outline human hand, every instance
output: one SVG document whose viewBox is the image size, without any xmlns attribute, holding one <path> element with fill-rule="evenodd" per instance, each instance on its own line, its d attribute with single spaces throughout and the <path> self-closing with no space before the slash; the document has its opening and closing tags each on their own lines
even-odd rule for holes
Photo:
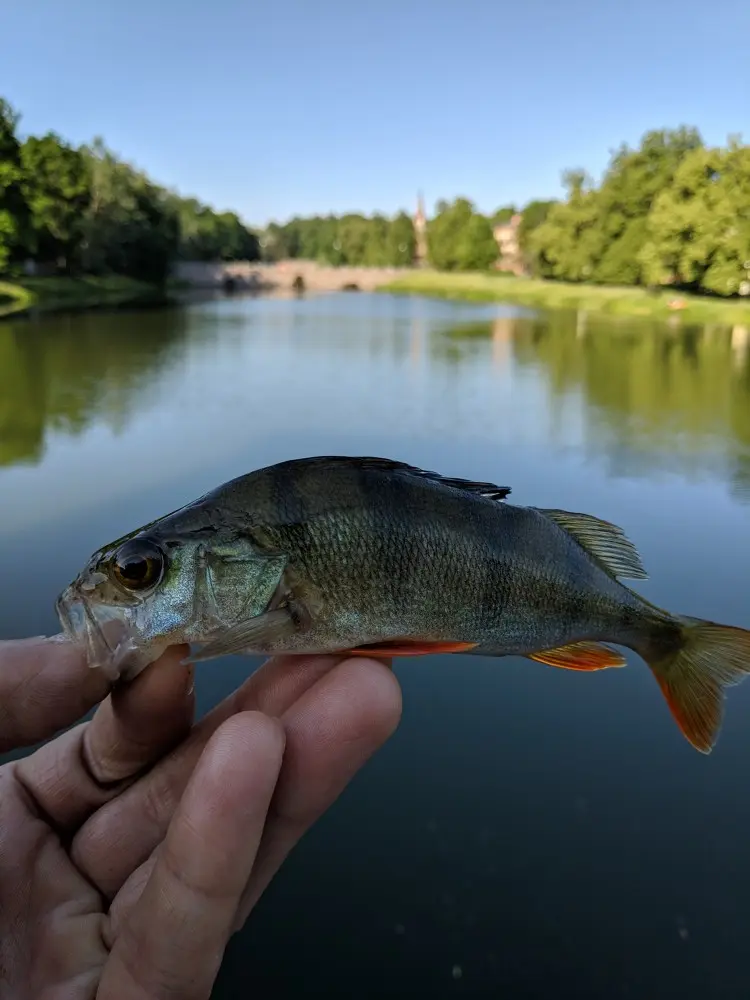
<svg viewBox="0 0 750 1000">
<path fill-rule="evenodd" d="M 266 662 L 240 688 L 195 725 L 191 669 L 180 664 L 187 647 L 172 648 L 128 685 L 111 689 L 101 671 L 88 669 L 79 650 L 58 638 L 0 643 L 0 751 L 29 745 L 53 735 L 100 702 L 91 720 L 67 731 L 28 756 L 0 767 L 0 994 L 4 998 L 64 998 L 68 1000 L 202 1000 L 209 997 L 230 935 L 238 930 L 291 849 L 398 724 L 401 708 L 400 690 L 393 674 L 378 660 L 337 657 L 277 657 Z"/>
</svg>

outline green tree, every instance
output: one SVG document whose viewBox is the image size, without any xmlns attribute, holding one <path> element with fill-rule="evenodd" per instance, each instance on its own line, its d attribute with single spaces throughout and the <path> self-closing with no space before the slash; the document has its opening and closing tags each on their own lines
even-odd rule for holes
<svg viewBox="0 0 750 1000">
<path fill-rule="evenodd" d="M 703 146 L 697 129 L 682 126 L 674 130 L 664 129 L 650 131 L 644 135 L 638 149 L 630 150 L 625 144 L 612 156 L 598 193 L 600 215 L 599 226 L 603 237 L 598 258 L 592 262 L 592 279 L 600 283 L 617 284 L 638 284 L 641 278 L 640 252 L 647 238 L 647 218 L 656 196 L 670 184 L 680 164 L 690 152 Z"/>
<path fill-rule="evenodd" d="M 194 198 L 182 198 L 172 193 L 167 200 L 170 210 L 178 219 L 179 233 L 178 256 L 184 260 L 210 261 L 221 260 L 257 260 L 260 256 L 260 247 L 257 235 L 242 223 L 238 216 L 231 212 L 218 213 Z"/>
<path fill-rule="evenodd" d="M 408 216 L 398 217 L 396 236 L 392 236 L 394 221 L 379 213 L 369 217 L 356 213 L 349 213 L 343 216 L 315 216 L 308 218 L 293 218 L 283 225 L 269 224 L 261 238 L 264 259 L 277 260 L 288 258 L 299 258 L 336 266 L 345 264 L 355 266 L 384 266 L 389 263 L 399 264 L 413 259 L 414 236 L 412 223 Z M 403 251 L 397 248 L 404 243 Z"/>
<path fill-rule="evenodd" d="M 35 259 L 47 262 L 54 261 L 61 268 L 68 269 L 81 241 L 81 221 L 90 201 L 89 179 L 83 154 L 51 132 L 40 138 L 28 137 L 21 147 L 20 156 L 23 173 L 22 189 L 30 214 L 30 234 L 28 250 Z"/>
<path fill-rule="evenodd" d="M 438 269 L 449 271 L 486 269 L 497 259 L 498 251 L 489 220 L 475 211 L 473 204 L 466 197 L 458 197 L 452 204 L 439 203 L 437 215 L 428 223 L 428 250 L 431 263 Z"/>
<path fill-rule="evenodd" d="M 516 207 L 514 205 L 510 205 L 499 208 L 490 219 L 493 227 L 508 223 L 517 211 Z"/>
<path fill-rule="evenodd" d="M 533 269 L 542 276 L 571 281 L 590 281 L 602 283 L 635 284 L 643 280 L 641 251 L 647 239 L 647 220 L 656 196 L 670 183 L 683 160 L 703 144 L 696 129 L 682 126 L 674 130 L 664 129 L 646 132 L 636 150 L 623 146 L 613 153 L 599 188 L 580 170 L 568 171 L 563 175 L 568 194 L 565 201 L 550 208 L 545 220 L 527 236 L 526 242 Z"/>
<path fill-rule="evenodd" d="M 328 216 L 319 220 L 315 219 L 313 225 L 304 229 L 302 244 L 300 256 L 306 259 L 313 259 L 332 266 L 339 266 L 346 263 L 340 231 L 340 220 L 333 216 Z"/>
<path fill-rule="evenodd" d="M 86 161 L 90 188 L 90 199 L 82 224 L 83 235 L 81 257 L 83 269 L 90 273 L 115 272 L 146 280 L 159 282 L 165 280 L 179 245 L 179 220 L 167 193 L 155 185 L 141 172 L 121 161 L 98 138 L 91 146 L 82 150 Z"/>
<path fill-rule="evenodd" d="M 416 249 L 416 235 L 412 218 L 406 213 L 402 211 L 390 223 L 387 240 L 386 257 L 388 265 L 399 267 L 410 266 L 414 260 Z"/>
<path fill-rule="evenodd" d="M 648 220 L 648 238 L 639 256 L 647 279 L 652 284 L 672 284 L 722 295 L 736 294 L 747 273 L 744 265 L 750 258 L 750 147 L 741 145 L 737 140 L 731 140 L 728 148 L 695 149 L 683 160 L 670 185 L 657 196 Z"/>
<path fill-rule="evenodd" d="M 276 223 L 272 223 L 267 226 L 261 237 L 260 243 L 262 256 L 264 260 L 272 262 L 298 256 L 296 243 L 292 244 L 288 227 Z"/>
<path fill-rule="evenodd" d="M 368 235 L 365 254 L 362 262 L 365 266 L 378 267 L 385 267 L 388 263 L 388 241 L 390 224 L 388 219 L 380 213 L 375 213 L 367 222 Z"/>
<path fill-rule="evenodd" d="M 20 255 L 24 241 L 28 234 L 28 210 L 24 197 L 22 187 L 23 171 L 21 161 L 20 144 L 16 132 L 20 117 L 8 102 L 0 97 L 0 272 L 6 269 L 12 261 Z"/>
<path fill-rule="evenodd" d="M 519 228 L 519 240 L 522 249 L 526 249 L 529 237 L 532 232 L 547 219 L 549 212 L 553 205 L 557 204 L 557 200 L 532 200 L 523 209 L 521 213 L 522 218 Z"/>
<path fill-rule="evenodd" d="M 489 220 L 483 215 L 474 213 L 463 230 L 457 245 L 456 252 L 459 270 L 485 270 L 491 267 L 498 259 L 498 246 L 493 234 L 493 228 Z"/>
<path fill-rule="evenodd" d="M 327 262 L 334 256 L 333 248 L 337 242 L 338 228 L 338 220 L 332 216 L 326 217 L 316 216 L 310 219 L 293 219 L 287 228 L 288 238 L 292 244 L 289 255 L 291 257 Z M 294 252 L 293 235 L 297 232 L 297 248 Z"/>
<path fill-rule="evenodd" d="M 337 239 L 342 257 L 341 263 L 357 266 L 365 262 L 370 234 L 368 220 L 360 215 L 350 214 L 344 216 L 339 222 Z"/>
<path fill-rule="evenodd" d="M 563 175 L 563 182 L 567 189 L 567 199 L 551 207 L 545 221 L 532 232 L 528 239 L 528 248 L 535 272 L 544 277 L 572 281 L 585 281 L 591 278 L 595 262 L 602 249 L 602 233 L 599 226 L 600 214 L 597 193 L 590 178 L 583 170 L 568 170 Z"/>
</svg>

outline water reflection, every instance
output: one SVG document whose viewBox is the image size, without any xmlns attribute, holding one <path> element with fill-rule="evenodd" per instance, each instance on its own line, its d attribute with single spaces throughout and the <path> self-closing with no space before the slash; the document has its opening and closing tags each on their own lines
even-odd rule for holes
<svg viewBox="0 0 750 1000">
<path fill-rule="evenodd" d="M 16 322 L 0 324 L 0 465 L 40 463 L 50 434 L 76 436 L 95 423 L 120 433 L 154 395 L 160 376 L 197 355 L 235 354 L 229 366 L 263 363 L 265 386 L 293 367 L 291 357 L 302 360 L 298 381 L 310 354 L 356 360 L 367 378 L 367 366 L 384 362 L 392 380 L 393 366 L 405 365 L 415 378 L 427 368 L 450 368 L 455 391 L 462 391 L 462 379 L 476 396 L 478 375 L 486 374 L 477 408 L 490 420 L 499 402 L 492 400 L 492 374 L 520 381 L 526 371 L 546 383 L 548 431 L 553 431 L 565 408 L 579 407 L 579 447 L 607 463 L 614 475 L 645 475 L 667 469 L 689 475 L 723 475 L 737 499 L 750 498 L 750 334 L 746 326 L 690 328 L 645 321 L 630 323 L 597 320 L 581 312 L 533 315 L 467 313 L 467 318 L 457 323 L 454 312 L 373 296 L 332 307 L 331 300 L 269 301 L 214 301 L 197 309 L 56 318 L 36 323 Z M 544 414 L 527 412 L 526 421 L 539 422 Z M 255 405 L 264 405 L 262 392 Z"/>
<path fill-rule="evenodd" d="M 456 388 L 480 371 L 519 378 L 527 371 L 546 383 L 552 426 L 570 403 L 581 406 L 580 447 L 608 462 L 614 474 L 643 475 L 663 468 L 695 476 L 707 472 L 724 475 L 737 498 L 750 498 L 750 373 L 747 326 L 684 328 L 658 323 L 600 321 L 583 313 L 534 316 L 502 315 L 456 322 L 454 315 L 404 309 L 390 300 L 369 298 L 366 310 L 331 308 L 322 300 L 287 302 L 216 301 L 198 309 L 57 318 L 36 323 L 16 322 L 0 324 L 0 465 L 40 463 L 50 434 L 76 436 L 96 422 L 120 433 L 153 396 L 160 377 L 197 351 L 214 355 L 228 350 L 236 355 L 231 364 L 240 367 L 253 355 L 267 365 L 289 369 L 289 358 L 323 353 L 343 361 L 354 353 L 362 364 L 407 365 L 415 377 L 426 365 L 451 368 Z M 483 384 L 483 404 L 488 420 L 492 414 L 491 383 Z M 539 421 L 541 413 L 527 414 L 528 421 Z M 275 375 L 265 369 L 265 383 Z"/>
<path fill-rule="evenodd" d="M 220 299 L 181 310 L 89 316 L 0 325 L 0 637 L 32 635 L 55 630 L 54 598 L 98 545 L 190 500 L 228 477 L 273 461 L 315 453 L 386 454 L 445 472 L 510 483 L 515 502 L 589 511 L 621 525 L 637 545 L 652 576 L 638 592 L 675 611 L 748 626 L 749 512 L 726 494 L 750 500 L 750 383 L 747 330 L 603 322 L 582 313 L 541 317 L 507 307 L 466 307 L 421 299 L 336 295 L 296 300 Z M 750 683 L 733 690 L 719 749 L 708 761 L 685 746 L 643 664 L 593 677 L 529 664 L 456 656 L 397 663 L 406 712 L 398 733 L 295 852 L 228 953 L 215 995 L 229 1000 L 247 995 L 379 999 L 387 995 L 453 998 L 458 988 L 476 996 L 575 997 L 747 997 L 747 836 L 750 808 L 744 762 L 749 754 Z M 252 669 L 245 660 L 229 658 L 195 672 L 200 714 L 229 693 Z"/>
<path fill-rule="evenodd" d="M 476 352 L 482 334 L 491 344 L 491 362 L 497 369 L 512 361 L 521 369 L 531 369 L 545 380 L 552 396 L 560 401 L 578 397 L 585 407 L 582 447 L 607 460 L 614 475 L 643 475 L 665 468 L 685 474 L 724 473 L 736 497 L 746 498 L 750 489 L 750 367 L 748 363 L 748 329 L 744 327 L 681 327 L 653 322 L 620 323 L 579 314 L 558 313 L 531 318 L 500 318 L 491 323 L 461 325 L 448 332 L 442 356 L 458 360 Z"/>
<path fill-rule="evenodd" d="M 186 314 L 177 310 L 153 312 L 79 315 L 36 322 L 20 321 L 0 323 L 0 465 L 36 464 L 44 457 L 46 439 L 53 431 L 75 437 L 96 421 L 118 432 L 126 427 L 141 397 L 148 392 L 155 374 L 172 364 L 187 331 Z"/>
</svg>

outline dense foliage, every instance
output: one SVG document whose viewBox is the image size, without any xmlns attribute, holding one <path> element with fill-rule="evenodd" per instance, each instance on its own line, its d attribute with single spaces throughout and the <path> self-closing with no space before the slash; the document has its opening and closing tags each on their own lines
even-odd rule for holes
<svg viewBox="0 0 750 1000">
<path fill-rule="evenodd" d="M 16 269 L 29 259 L 63 273 L 120 274 L 151 281 L 164 280 L 173 260 L 259 259 L 259 239 L 232 212 L 218 213 L 195 199 L 183 198 L 153 182 L 141 171 L 120 159 L 98 138 L 90 145 L 75 148 L 54 133 L 20 139 L 18 132 L 19 116 L 8 103 L 0 98 L 0 272 Z"/>
<path fill-rule="evenodd" d="M 521 216 L 517 239 L 528 272 L 535 276 L 572 282 L 653 287 L 668 285 L 685 290 L 728 296 L 750 292 L 750 147 L 732 138 L 726 148 L 707 148 L 696 129 L 684 127 L 646 132 L 636 150 L 624 145 L 614 152 L 598 187 L 582 170 L 569 170 L 562 174 L 567 193 L 563 201 L 533 200 L 522 208 L 505 205 L 490 216 L 481 215 L 467 198 L 438 202 L 427 231 L 428 257 L 433 267 L 445 271 L 484 270 L 498 265 L 498 250 L 492 227 L 508 223 L 517 212 Z M 267 258 L 306 257 L 333 264 L 410 263 L 410 251 L 384 253 L 384 234 L 398 224 L 408 236 L 390 240 L 391 251 L 414 244 L 413 223 L 403 214 L 393 221 L 356 215 L 292 220 L 284 226 L 270 225 L 262 240 Z"/>
<path fill-rule="evenodd" d="M 378 213 L 370 217 L 358 214 L 319 216 L 307 218 L 296 217 L 283 225 L 271 223 L 261 238 L 262 253 L 267 261 L 291 258 L 309 259 L 331 265 L 411 267 L 414 261 L 418 241 L 413 219 L 403 211 L 391 219 Z M 436 216 L 427 225 L 428 259 L 433 266 L 447 270 L 472 270 L 489 268 L 497 260 L 497 247 L 492 230 L 493 220 L 477 212 L 471 202 L 464 198 L 458 198 L 451 204 L 440 202 Z"/>
<path fill-rule="evenodd" d="M 386 266 L 410 266 L 414 259 L 416 238 L 413 221 L 406 213 L 402 212 L 390 219 L 380 213 L 369 217 L 357 214 L 303 218 L 296 217 L 283 225 L 270 223 L 260 240 L 265 259 L 272 261 L 289 258 L 308 259 L 331 265 Z"/>
<path fill-rule="evenodd" d="M 615 152 L 598 188 L 582 171 L 569 171 L 565 176 L 568 198 L 550 209 L 544 222 L 536 228 L 528 241 L 533 270 L 541 277 L 609 284 L 657 286 L 670 285 L 692 291 L 728 295 L 746 292 L 750 268 L 750 147 L 732 139 L 726 148 L 707 148 L 696 130 L 685 128 L 647 132 L 636 151 L 624 146 Z"/>
<path fill-rule="evenodd" d="M 563 176 L 567 196 L 562 201 L 532 201 L 521 209 L 508 204 L 485 216 L 465 197 L 438 202 L 426 232 L 428 262 L 439 271 L 486 271 L 501 265 L 494 228 L 521 216 L 517 232 L 521 259 L 530 275 L 563 281 L 653 287 L 668 285 L 686 290 L 728 296 L 750 292 L 750 147 L 733 138 L 722 148 L 707 148 L 696 129 L 684 127 L 646 132 L 636 150 L 624 145 L 614 152 L 598 187 L 582 170 L 567 170 Z M 259 239 L 233 212 L 219 213 L 195 200 L 168 191 L 108 150 L 100 139 L 77 149 L 53 133 L 19 139 L 17 113 L 0 98 L 0 273 L 31 259 L 64 273 L 119 274 L 151 280 L 164 278 L 173 260 L 281 259 L 298 258 L 334 265 L 410 267 L 414 262 L 418 242 L 413 220 L 408 214 L 366 216 L 354 213 L 300 218 L 268 226 Z"/>
</svg>

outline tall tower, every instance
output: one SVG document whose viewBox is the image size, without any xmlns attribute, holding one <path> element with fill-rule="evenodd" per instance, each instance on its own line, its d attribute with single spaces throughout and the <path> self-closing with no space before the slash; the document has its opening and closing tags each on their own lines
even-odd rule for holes
<svg viewBox="0 0 750 1000">
<path fill-rule="evenodd" d="M 419 191 L 417 209 L 414 219 L 414 226 L 416 239 L 415 256 L 414 263 L 416 267 L 425 267 L 427 263 L 427 222 L 422 193 Z"/>
</svg>

